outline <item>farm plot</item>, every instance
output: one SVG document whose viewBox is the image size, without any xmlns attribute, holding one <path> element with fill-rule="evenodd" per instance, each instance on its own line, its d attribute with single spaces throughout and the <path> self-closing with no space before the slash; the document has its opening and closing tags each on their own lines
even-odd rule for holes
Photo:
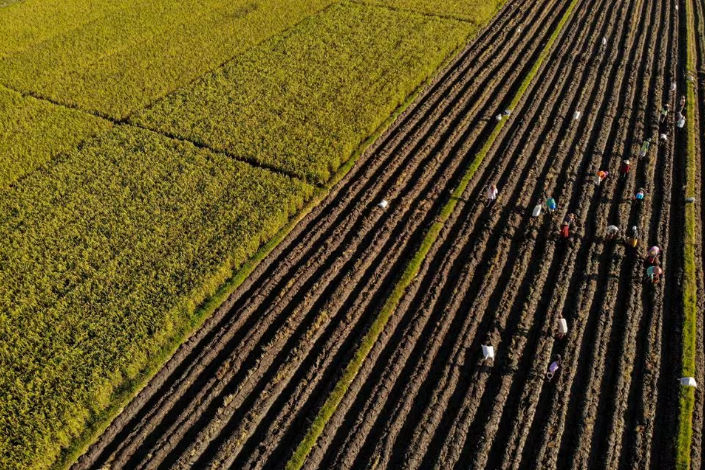
<svg viewBox="0 0 705 470">
<path fill-rule="evenodd" d="M 678 203 L 685 170 L 674 160 L 676 134 L 672 113 L 659 129 L 658 112 L 666 101 L 675 109 L 676 93 L 669 91 L 679 65 L 680 20 L 673 3 L 650 0 L 579 0 L 546 60 L 496 140 L 428 254 L 418 273 L 303 465 L 307 468 L 495 468 L 542 467 L 669 468 L 673 461 L 677 414 L 680 312 L 677 270 L 681 259 L 683 214 Z M 496 116 L 505 110 L 570 5 L 559 0 L 509 1 L 497 17 L 372 147 L 318 208 L 310 213 L 133 400 L 73 468 L 280 468 L 292 455 L 442 207 L 493 130 Z M 644 284 L 643 250 L 654 243 L 664 248 L 665 279 L 658 285 Z M 604 237 L 607 224 L 639 228 L 639 246 L 636 250 Z M 578 229 L 570 242 L 559 242 L 555 236 L 563 215 L 576 213 Z M 558 200 L 558 215 L 533 219 L 530 210 L 550 194 Z M 498 350 L 493 366 L 482 363 L 479 346 L 489 340 Z M 484 204 L 484 188 L 493 182 L 500 186 L 501 198 L 490 208 Z M 636 158 L 642 140 L 666 132 L 667 141 L 656 140 L 646 158 Z M 558 353 L 564 365 L 552 382 L 545 379 L 546 368 Z M 554 333 L 558 312 L 569 322 L 569 334 L 559 341 Z M 622 158 L 631 158 L 633 170 L 624 178 L 616 177 Z M 646 189 L 647 199 L 637 204 L 631 198 L 640 187 Z M 594 174 L 607 169 L 611 175 L 597 187 Z M 383 198 L 391 203 L 386 211 L 376 206 Z"/>
<path fill-rule="evenodd" d="M 26 97 L 0 86 L 0 187 L 5 187 L 12 184 L 25 175 L 50 162 L 52 158 L 75 147 L 81 142 L 102 131 L 111 127 L 111 122 L 73 110 L 54 106 L 41 101 Z"/>
<path fill-rule="evenodd" d="M 239 53 L 281 32 L 331 4 L 334 0 L 239 0 L 230 2 L 219 0 L 157 0 L 139 3 L 122 1 L 102 9 L 103 15 L 98 15 L 93 8 L 84 8 L 96 18 L 71 28 L 71 21 L 60 30 L 50 21 L 44 23 L 49 32 L 40 30 L 14 48 L 4 54 L 0 43 L 0 82 L 16 89 L 121 120 L 131 113 L 208 72 Z M 31 0 L 0 11 L 0 38 L 13 36 L 17 29 L 32 31 L 35 23 L 21 13 L 33 10 L 39 1 Z M 86 2 L 71 1 L 61 3 L 65 11 L 84 10 L 73 4 Z M 41 5 L 40 12 L 49 8 Z"/>
<path fill-rule="evenodd" d="M 0 247 L 0 338 L 0 451 L 0 468 L 46 467 L 53 463 L 61 447 L 67 446 L 95 416 L 108 408 L 112 395 L 141 372 L 172 336 L 195 320 L 195 307 L 204 300 L 293 215 L 314 192 L 310 185 L 142 130 L 118 126 L 77 150 L 55 159 L 46 170 L 30 173 L 19 186 L 0 191 L 0 237 L 4 240 Z"/>
<path fill-rule="evenodd" d="M 159 131 L 196 141 L 246 160 L 260 163 L 318 183 L 324 183 L 365 139 L 375 131 L 407 97 L 409 92 L 435 71 L 449 53 L 461 45 L 476 28 L 470 23 L 344 2 L 304 22 L 286 36 L 274 39 L 237 57 L 220 69 L 135 115 L 130 121 Z"/>
</svg>

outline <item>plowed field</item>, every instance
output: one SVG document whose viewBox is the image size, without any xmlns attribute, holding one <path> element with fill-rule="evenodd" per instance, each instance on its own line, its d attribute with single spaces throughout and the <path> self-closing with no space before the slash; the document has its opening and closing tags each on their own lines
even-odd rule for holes
<svg viewBox="0 0 705 470">
<path fill-rule="evenodd" d="M 681 14 L 674 2 L 653 0 L 579 0 L 540 69 L 507 121 L 425 259 L 422 266 L 306 460 L 304 468 L 670 468 L 677 425 L 680 324 L 679 264 L 682 258 L 683 193 L 682 136 L 671 111 L 661 126 L 658 113 L 666 102 L 675 111 L 683 84 Z M 320 206 L 308 215 L 123 411 L 74 468 L 283 468 L 309 428 L 423 238 L 517 91 L 570 5 L 560 0 L 512 0 L 421 96 L 367 152 Z M 645 283 L 644 253 L 649 245 L 660 245 L 665 276 L 659 284 Z M 605 237 L 608 224 L 640 229 L 637 249 Z M 577 228 L 568 242 L 557 237 L 560 222 L 567 213 L 576 214 Z M 557 199 L 558 213 L 534 218 L 530 212 L 549 195 Z M 492 207 L 485 204 L 485 187 L 497 183 L 501 196 Z M 480 347 L 490 341 L 497 351 L 493 365 L 483 362 Z M 551 382 L 545 378 L 547 367 L 559 353 L 563 365 Z M 560 340 L 554 333 L 559 312 L 568 321 L 569 333 Z M 646 137 L 655 137 L 649 153 L 639 159 L 639 148 Z M 620 179 L 620 163 L 630 158 L 632 171 Z M 610 172 L 601 186 L 593 181 L 598 169 Z M 647 192 L 643 203 L 632 200 L 639 187 Z M 383 198 L 391 203 L 386 210 L 376 206 Z"/>
</svg>

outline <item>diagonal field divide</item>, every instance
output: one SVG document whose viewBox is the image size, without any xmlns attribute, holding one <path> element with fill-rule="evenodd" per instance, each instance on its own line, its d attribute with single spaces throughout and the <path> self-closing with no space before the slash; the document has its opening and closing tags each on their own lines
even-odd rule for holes
<svg viewBox="0 0 705 470">
<path fill-rule="evenodd" d="M 697 287 L 695 259 L 696 235 L 696 214 L 694 204 L 686 204 L 685 212 L 683 292 L 682 364 L 682 377 L 694 377 L 696 372 Z M 686 18 L 686 95 L 687 109 L 695 110 L 687 120 L 687 135 L 686 198 L 696 194 L 696 160 L 697 156 L 696 135 L 696 116 L 699 112 L 696 97 L 696 44 L 693 1 L 685 0 Z M 679 394 L 679 408 L 676 456 L 676 468 L 686 470 L 691 468 L 691 455 L 693 431 L 693 412 L 695 404 L 695 389 L 691 387 L 681 387 Z"/>
<path fill-rule="evenodd" d="M 336 410 L 365 360 L 406 291 L 415 278 L 426 256 L 437 239 L 445 223 L 452 213 L 461 197 L 480 165 L 509 119 L 504 119 L 496 124 L 492 132 L 467 169 L 458 185 L 453 191 L 448 201 L 441 210 L 439 215 L 428 231 L 415 254 L 409 261 L 400 279 L 394 287 L 346 368 L 292 456 L 286 466 L 287 470 L 297 470 L 301 468 L 327 423 Z M 521 99 L 551 51 L 554 44 L 578 3 L 578 0 L 572 0 L 531 69 L 527 73 L 509 105 L 509 109 L 514 109 Z"/>
</svg>

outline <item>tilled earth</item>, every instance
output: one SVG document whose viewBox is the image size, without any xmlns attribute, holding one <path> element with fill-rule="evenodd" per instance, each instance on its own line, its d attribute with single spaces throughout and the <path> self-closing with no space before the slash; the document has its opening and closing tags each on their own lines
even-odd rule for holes
<svg viewBox="0 0 705 470">
<path fill-rule="evenodd" d="M 680 269 L 683 225 L 684 131 L 675 128 L 674 113 L 659 127 L 659 111 L 666 102 L 675 110 L 684 82 L 683 5 L 661 0 L 580 0 L 544 64 L 509 119 L 347 393 L 306 462 L 306 468 L 668 468 L 673 460 L 680 356 Z M 73 468 L 282 468 L 292 454 L 430 226 L 539 55 L 570 3 L 562 0 L 509 0 L 500 13 L 369 150 L 319 207 L 311 212 L 123 411 Z M 646 247 L 656 244 L 663 249 L 664 280 L 656 286 L 644 283 Z M 604 237 L 608 224 L 640 228 L 640 243 L 636 250 Z M 577 215 L 577 230 L 569 242 L 557 239 L 560 222 L 569 211 Z M 532 219 L 530 211 L 549 194 L 558 201 L 558 213 Z M 637 158 L 641 141 L 664 132 L 669 140 L 656 140 L 646 158 Z M 501 196 L 493 207 L 485 205 L 484 188 L 497 183 Z M 490 340 L 497 352 L 492 365 L 482 361 L 480 346 Z M 560 353 L 563 366 L 551 381 L 545 380 L 546 367 Z M 554 335 L 559 312 L 569 322 L 569 333 L 561 340 Z M 621 159 L 630 158 L 633 167 L 627 178 L 618 178 Z M 593 182 L 597 170 L 608 170 L 609 176 L 599 187 Z M 644 203 L 632 201 L 639 187 L 647 191 Z M 383 198 L 391 202 L 387 211 L 376 206 Z"/>
</svg>

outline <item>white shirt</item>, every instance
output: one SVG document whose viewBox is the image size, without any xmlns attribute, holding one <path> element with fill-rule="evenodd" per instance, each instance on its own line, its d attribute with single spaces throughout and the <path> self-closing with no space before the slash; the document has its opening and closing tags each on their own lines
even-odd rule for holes
<svg viewBox="0 0 705 470">
<path fill-rule="evenodd" d="M 496 199 L 498 194 L 498 189 L 497 188 L 489 187 L 487 190 L 487 195 L 488 199 L 493 200 L 495 200 Z"/>
</svg>

